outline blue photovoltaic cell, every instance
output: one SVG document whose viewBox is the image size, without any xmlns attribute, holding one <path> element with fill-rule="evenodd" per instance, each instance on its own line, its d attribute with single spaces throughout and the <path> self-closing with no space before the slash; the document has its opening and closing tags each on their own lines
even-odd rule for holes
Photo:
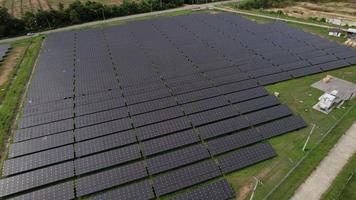
<svg viewBox="0 0 356 200">
<path fill-rule="evenodd" d="M 180 195 L 178 195 L 172 198 L 172 200 L 203 200 L 207 199 L 212 200 L 227 200 L 231 199 L 235 196 L 235 192 L 226 180 L 219 180 L 221 181 L 214 182 L 206 186 L 201 187 Z"/>
</svg>

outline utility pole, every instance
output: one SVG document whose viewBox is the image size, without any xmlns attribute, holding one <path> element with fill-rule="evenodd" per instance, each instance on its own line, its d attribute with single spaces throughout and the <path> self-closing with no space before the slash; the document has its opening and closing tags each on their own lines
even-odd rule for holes
<svg viewBox="0 0 356 200">
<path fill-rule="evenodd" d="M 105 19 L 105 17 L 104 10 L 105 9 L 101 8 L 103 19 L 104 21 Z"/>
<path fill-rule="evenodd" d="M 310 131 L 306 141 L 304 145 L 302 150 L 305 151 L 305 149 L 310 138 L 312 133 L 313 133 L 314 130 L 316 126 L 316 124 L 314 123 L 311 129 L 311 131 Z"/>
</svg>

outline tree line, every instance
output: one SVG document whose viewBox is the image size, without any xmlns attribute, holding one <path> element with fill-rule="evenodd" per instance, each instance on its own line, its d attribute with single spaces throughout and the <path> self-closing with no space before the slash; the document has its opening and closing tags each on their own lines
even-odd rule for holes
<svg viewBox="0 0 356 200">
<path fill-rule="evenodd" d="M 53 9 L 49 10 L 39 10 L 34 13 L 30 12 L 26 12 L 22 18 L 23 19 L 18 19 L 10 15 L 6 8 L 0 8 L 0 38 L 9 37 L 20 35 L 30 32 L 36 32 L 77 24 L 98 20 L 135 14 L 161 10 L 179 7 L 185 3 L 193 0 L 143 0 L 139 1 L 125 0 L 119 5 L 105 5 L 98 2 L 88 1 L 83 3 L 78 0 L 74 2 L 65 8 L 63 4 L 59 3 L 57 11 Z"/>
<path fill-rule="evenodd" d="M 292 3 L 294 1 L 292 0 L 246 0 L 244 1 L 243 1 L 238 4 L 238 8 L 243 9 L 247 9 L 245 10 L 252 9 L 259 9 L 264 8 L 262 9 L 269 8 L 278 7 L 282 7 Z"/>
</svg>

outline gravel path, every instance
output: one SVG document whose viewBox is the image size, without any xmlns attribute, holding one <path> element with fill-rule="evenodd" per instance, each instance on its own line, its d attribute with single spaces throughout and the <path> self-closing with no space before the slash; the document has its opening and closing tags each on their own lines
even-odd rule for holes
<svg viewBox="0 0 356 200">
<path fill-rule="evenodd" d="M 328 155 L 323 159 L 319 165 L 302 185 L 298 189 L 292 198 L 292 200 L 316 200 L 320 199 L 322 195 L 329 187 L 338 174 L 346 164 L 350 158 L 356 151 L 356 122 L 355 121 L 351 127 L 348 130 L 339 140 L 335 145 L 330 151 Z"/>
</svg>

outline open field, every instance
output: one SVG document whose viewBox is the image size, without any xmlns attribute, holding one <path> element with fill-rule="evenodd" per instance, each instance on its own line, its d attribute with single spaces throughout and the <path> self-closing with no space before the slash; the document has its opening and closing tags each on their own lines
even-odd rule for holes
<svg viewBox="0 0 356 200">
<path fill-rule="evenodd" d="M 340 200 L 355 200 L 356 198 L 356 178 L 354 174 L 348 182 L 346 186 L 345 184 L 345 187 L 340 196 Z"/>
<path fill-rule="evenodd" d="M 306 153 L 301 151 L 301 149 L 308 134 L 311 126 L 310 127 L 269 140 L 278 155 L 278 156 L 272 159 L 242 170 L 237 172 L 229 173 L 229 172 L 217 179 L 220 179 L 226 178 L 238 193 L 238 199 L 247 199 L 251 193 L 251 189 L 253 188 L 255 182 L 254 175 L 263 182 L 263 185 L 259 185 L 257 189 L 255 199 L 262 199 L 269 190 L 286 174 L 288 170 L 292 168 Z M 116 54 L 115 48 L 117 48 L 115 39 L 118 34 L 114 32 L 115 28 L 104 28 L 104 40 L 102 33 L 95 30 L 83 31 L 76 32 L 76 34 L 73 38 L 76 42 L 76 48 L 80 49 L 73 55 L 78 56 L 77 60 L 81 62 L 76 67 L 75 73 L 76 80 L 72 83 L 77 85 L 76 86 L 74 91 L 78 98 L 82 94 L 86 94 L 97 93 L 90 90 L 96 90 L 98 85 L 99 85 L 99 90 L 103 90 L 100 87 L 106 87 L 106 84 L 101 85 L 103 82 L 102 76 L 104 72 L 104 80 L 110 80 L 112 74 L 119 77 L 120 84 L 130 83 L 128 85 L 124 85 L 124 90 L 122 91 L 129 104 L 131 109 L 135 108 L 136 103 L 131 106 L 130 101 L 135 102 L 138 97 L 134 98 L 130 98 L 131 94 L 139 93 L 143 87 L 147 89 L 146 87 L 139 85 L 139 90 L 130 87 L 133 83 L 129 82 L 137 78 L 137 71 L 131 72 L 133 77 L 130 76 L 130 71 L 127 72 L 125 68 L 121 68 L 124 64 L 117 68 L 110 69 L 110 63 L 105 70 L 96 71 L 95 62 L 90 61 L 90 56 L 81 52 L 86 49 L 90 49 L 90 46 L 94 46 L 97 48 L 107 48 L 110 53 L 115 58 L 119 58 L 116 62 L 120 63 L 125 59 L 119 56 L 123 54 Z M 303 117 L 308 125 L 314 123 L 318 125 L 312 136 L 307 147 L 307 152 L 311 151 L 325 134 L 335 123 L 347 110 L 351 109 L 354 102 L 346 103 L 343 108 L 334 110 L 331 114 L 326 116 L 323 114 L 318 113 L 310 109 L 311 105 L 315 104 L 317 97 L 322 93 L 309 87 L 310 84 L 318 80 L 327 74 L 331 74 L 340 78 L 353 81 L 356 71 L 355 65 L 354 67 L 350 67 L 325 73 L 309 76 L 288 81 L 268 86 L 267 89 L 271 95 L 275 92 L 280 92 L 279 100 L 283 103 L 288 105 L 293 111 L 295 113 Z M 226 53 L 227 52 L 224 48 L 217 46 L 222 40 L 216 41 L 216 38 L 220 38 L 222 37 L 203 38 L 203 33 L 198 31 L 202 31 L 204 27 L 209 27 L 216 35 L 220 35 L 219 31 L 214 30 L 220 30 L 224 31 L 223 27 L 219 27 L 223 22 L 210 24 L 210 20 L 206 20 L 201 17 L 193 19 L 197 21 L 195 25 L 189 25 L 188 23 L 184 23 L 178 19 L 174 19 L 174 22 L 178 24 L 179 29 L 174 26 L 170 26 L 167 23 L 159 26 L 155 26 L 155 22 L 147 22 L 143 21 L 142 24 L 146 24 L 145 30 L 150 30 L 152 31 L 157 30 L 157 35 L 163 35 L 169 38 L 172 43 L 167 43 L 168 46 L 172 45 L 173 47 L 178 49 L 183 48 L 188 48 L 180 51 L 180 52 L 184 52 L 185 58 L 187 57 L 194 62 L 199 64 L 196 66 L 207 67 L 206 58 L 213 58 L 215 53 L 210 56 L 203 55 L 204 59 L 202 60 L 195 60 L 200 57 L 196 55 L 196 50 L 194 50 L 190 53 L 189 48 L 183 45 L 175 45 L 181 42 L 175 35 L 179 30 L 182 33 L 193 33 L 194 41 L 200 41 L 198 42 L 191 42 L 192 45 L 197 43 L 206 47 L 204 52 L 208 52 L 208 49 L 218 49 L 222 50 Z M 133 31 L 131 37 L 128 37 L 124 42 L 130 41 L 129 46 L 125 49 L 125 53 L 128 49 L 137 53 L 141 51 L 140 46 L 143 49 L 150 49 L 151 52 L 146 52 L 142 57 L 143 61 L 146 55 L 150 55 L 147 57 L 153 61 L 158 68 L 153 68 L 156 72 L 169 77 L 170 73 L 173 75 L 191 70 L 191 65 L 184 65 L 177 67 L 173 67 L 173 69 L 180 69 L 171 73 L 170 68 L 164 71 L 167 66 L 165 63 L 164 56 L 152 54 L 152 52 L 160 52 L 157 50 L 167 47 L 163 45 L 160 47 L 153 46 L 149 43 L 147 43 L 146 35 Z M 65 64 L 66 68 L 54 68 L 54 70 L 59 70 L 54 73 L 56 76 L 52 79 L 50 83 L 45 80 L 39 79 L 35 80 L 37 84 L 33 90 L 29 94 L 29 98 L 36 103 L 39 101 L 38 108 L 44 109 L 48 109 L 48 107 L 41 108 L 44 102 L 50 102 L 54 99 L 45 99 L 48 98 L 53 98 L 53 96 L 35 92 L 37 87 L 40 92 L 42 85 L 52 88 L 46 92 L 50 93 L 52 89 L 57 95 L 56 88 L 62 89 L 57 85 L 48 85 L 56 81 L 61 82 L 58 78 L 57 74 L 61 75 L 67 72 L 72 72 L 72 64 Z M 347 127 L 347 123 L 351 120 L 354 120 L 353 116 L 347 115 L 340 125 L 336 127 L 337 132 L 332 131 L 329 135 L 333 136 L 331 140 L 328 136 L 324 141 L 328 144 L 333 144 L 340 135 L 340 129 Z M 298 172 L 296 182 L 299 182 L 305 179 L 309 170 L 316 165 L 319 158 L 312 158 L 314 162 L 310 161 L 303 165 L 307 167 L 303 172 Z M 70 180 L 76 179 L 78 185 L 77 192 L 80 191 L 80 184 L 91 184 L 88 182 L 80 181 L 90 177 L 90 174 L 97 174 L 100 179 L 101 169 L 88 169 L 91 170 L 89 175 L 84 175 L 81 177 L 70 177 Z M 189 93 L 187 90 L 191 89 L 195 84 L 180 88 L 180 85 L 185 85 L 184 82 L 178 82 L 178 87 L 174 86 L 172 90 L 175 92 L 183 90 L 183 93 Z M 212 157 L 214 161 L 220 161 L 225 156 L 239 153 L 239 151 L 246 148 L 244 148 L 224 154 Z M 59 40 L 66 50 L 59 53 L 71 52 L 72 44 L 66 40 Z M 89 72 L 95 77 L 89 77 L 88 81 L 82 74 L 84 72 L 80 70 L 86 71 L 89 69 L 83 69 L 83 66 L 91 66 L 90 70 L 95 70 Z M 140 126 L 135 123 L 143 123 L 145 127 L 147 122 L 143 122 L 134 113 L 133 116 L 134 126 L 138 131 Z M 30 121 L 20 122 L 20 128 L 26 129 L 30 129 L 33 125 L 38 126 Z M 219 84 L 225 84 L 226 79 L 221 80 L 219 76 L 213 77 L 211 81 L 218 84 L 219 88 L 220 88 Z M 149 179 L 156 180 L 156 177 L 170 177 L 166 175 L 179 170 L 172 170 L 169 172 L 158 175 L 150 176 Z M 80 133 L 74 132 L 76 140 L 78 140 L 75 145 L 80 145 Z M 70 85 L 62 85 L 69 88 L 69 93 L 60 93 L 58 94 L 70 95 L 73 91 Z M 202 141 L 203 144 L 209 147 L 211 141 L 216 139 L 211 140 L 207 139 Z M 149 39 L 158 40 L 153 44 L 161 44 L 163 40 L 158 37 Z M 90 87 L 86 87 L 93 79 L 99 81 Z M 327 152 L 328 145 L 325 149 L 315 149 L 314 152 Z M 109 71 L 111 70 L 119 70 L 120 73 L 107 73 L 104 71 Z M 47 119 L 39 119 L 47 123 L 52 123 L 50 117 Z M 29 109 L 25 107 L 25 118 L 32 115 L 28 115 Z M 197 166 L 197 164 L 193 164 L 185 167 L 178 168 L 186 170 L 191 166 Z M 149 154 L 142 160 L 149 161 L 152 156 Z M 96 152 L 92 155 L 86 156 L 86 158 L 90 158 L 100 154 Z M 115 166 L 110 166 L 110 169 L 117 169 L 121 167 L 115 164 Z M 82 97 L 85 102 L 90 99 L 90 95 L 87 97 Z M 17 142 L 19 134 L 15 134 L 15 146 Z M 144 139 L 143 141 L 139 141 L 140 145 L 145 145 L 146 141 Z M 189 189 L 189 191 L 194 188 L 202 186 L 198 184 Z M 85 40 L 86 37 L 95 38 L 95 40 Z M 149 66 L 149 63 L 143 64 L 141 64 L 136 66 Z M 44 81 L 47 83 L 38 85 L 38 81 Z M 281 194 L 290 195 L 291 191 L 287 191 L 286 193 L 278 193 Z M 198 112 L 206 113 L 205 107 Z M 240 83 L 233 85 L 235 89 L 239 87 Z M 185 108 L 185 103 L 183 103 L 184 110 L 189 111 L 189 107 Z M 193 124 L 196 123 L 195 126 L 200 126 L 198 122 L 193 120 Z M 122 75 L 120 70 L 124 70 L 127 74 Z M 202 103 L 205 101 L 201 99 L 195 103 Z M 130 111 L 137 112 L 142 112 L 141 109 Z M 28 156 L 21 153 L 18 156 L 24 157 Z M 204 132 L 199 132 L 200 136 L 204 135 Z M 119 48 L 122 45 L 127 45 L 126 43 L 122 44 L 120 42 Z M 109 179 L 113 177 L 106 177 L 105 182 Z M 166 57 L 172 59 L 172 54 Z M 77 101 L 77 106 L 80 102 L 80 97 Z M 80 158 L 75 158 L 76 162 L 80 160 Z M 203 184 L 206 185 L 211 183 L 210 181 Z M 105 50 L 98 52 L 99 53 L 107 52 Z M 133 62 L 131 59 L 124 62 Z M 166 85 L 173 84 L 167 81 Z M 105 55 L 99 57 L 106 59 Z M 54 162 L 49 165 L 56 166 Z M 323 31 L 317 34 L 323 35 Z M 231 37 L 228 33 L 225 37 Z M 46 74 L 46 78 L 52 74 Z M 230 81 L 236 81 L 233 77 Z M 65 100 L 71 102 L 71 98 Z M 89 123 L 89 127 L 95 125 Z M 158 155 L 166 155 L 166 153 L 162 153 Z M 80 130 L 79 124 L 76 129 Z M 10 153 L 9 157 L 15 156 Z M 97 109 L 98 108 L 93 107 L 89 109 Z M 128 162 L 131 164 L 135 164 L 135 162 Z M 175 31 L 169 31 L 174 28 L 175 28 Z M 148 71 L 143 74 L 150 74 Z M 89 166 L 96 166 L 95 163 Z M 163 80 L 165 81 L 171 79 L 169 78 Z M 301 87 L 296 88 L 296 84 Z M 104 93 L 110 93 L 112 92 L 106 91 Z M 34 111 L 35 115 L 39 111 Z M 210 113 L 206 118 L 206 119 L 212 114 Z M 154 120 L 156 116 L 151 116 Z M 78 168 L 76 173 L 80 173 Z M 209 74 L 208 69 L 205 73 Z M 116 79 L 113 83 L 117 84 Z M 134 47 L 138 49 L 129 49 Z M 28 104 L 27 102 L 27 107 L 31 108 Z M 88 111 L 82 110 L 81 112 L 86 112 Z M 99 120 L 99 118 L 94 118 L 95 120 Z M 177 180 L 172 178 L 173 182 Z M 200 28 L 195 29 L 198 25 Z M 119 31 L 119 35 L 123 34 Z M 152 36 L 156 34 L 148 34 Z M 185 34 L 177 34 L 181 36 Z M 48 40 L 52 42 L 56 40 Z M 234 48 L 232 52 L 236 52 Z M 188 114 L 190 118 L 192 114 Z M 216 20 L 216 19 L 211 18 L 211 20 Z M 68 79 L 68 76 L 63 78 Z M 58 98 L 60 99 L 64 101 L 63 98 Z M 87 195 L 87 192 L 82 195 Z M 70 39 L 72 36 L 68 35 Z M 127 79 L 126 75 L 130 77 Z M 98 113 L 104 112 L 102 110 Z M 233 59 L 234 55 L 230 58 Z M 289 179 L 285 182 L 288 183 Z M 186 16 L 180 16 L 183 18 Z M 297 28 L 303 28 L 302 26 Z M 86 33 L 90 33 L 87 36 Z M 52 50 L 57 48 L 51 48 Z M 60 59 L 58 62 L 62 62 Z M 194 81 L 194 77 L 191 81 Z M 110 88 L 112 87 L 110 82 Z M 174 133 L 170 135 L 176 135 Z M 78 149 L 76 153 L 79 153 Z M 14 160 L 15 158 L 8 160 Z M 287 198 L 284 195 L 283 198 Z M 134 59 L 137 60 L 142 60 L 140 59 Z M 91 139 L 86 141 L 93 140 Z M 214 61 L 210 61 L 209 63 Z M 140 76 L 139 78 L 141 82 Z M 79 110 L 75 111 L 79 112 Z"/>
</svg>

